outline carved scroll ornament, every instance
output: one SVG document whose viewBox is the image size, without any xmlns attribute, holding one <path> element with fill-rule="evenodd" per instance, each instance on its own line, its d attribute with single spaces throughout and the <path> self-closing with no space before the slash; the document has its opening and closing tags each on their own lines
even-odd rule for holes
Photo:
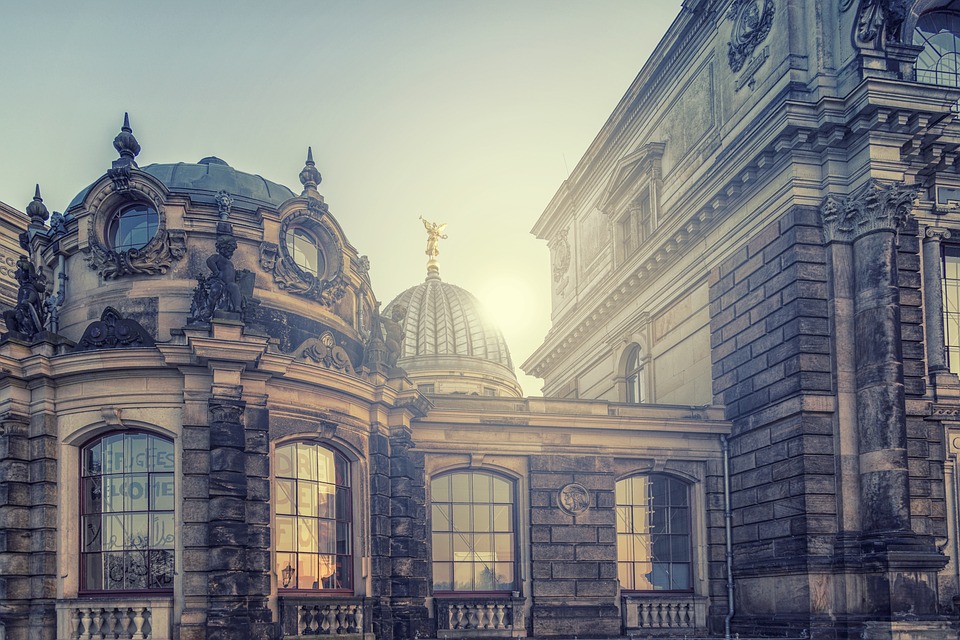
<svg viewBox="0 0 960 640">
<path fill-rule="evenodd" d="M 771 30 L 775 9 L 773 0 L 735 0 L 727 14 L 727 19 L 734 23 L 731 39 L 728 44 L 728 61 L 731 68 L 734 72 L 738 72 L 742 68 L 757 46 L 765 40 Z"/>
<path fill-rule="evenodd" d="M 143 327 L 136 321 L 122 316 L 116 309 L 108 306 L 102 313 L 100 320 L 92 322 L 85 330 L 77 345 L 73 348 L 74 352 L 93 350 L 144 347 L 151 347 L 155 345 L 155 341 Z"/>
</svg>

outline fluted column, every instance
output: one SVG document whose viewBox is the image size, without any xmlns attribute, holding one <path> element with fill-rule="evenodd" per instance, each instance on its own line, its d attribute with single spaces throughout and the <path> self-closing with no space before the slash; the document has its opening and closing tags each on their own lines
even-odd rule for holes
<svg viewBox="0 0 960 640">
<path fill-rule="evenodd" d="M 947 371 L 943 317 L 942 279 L 941 268 L 941 241 L 952 237 L 949 230 L 937 227 L 927 227 L 924 232 L 922 248 L 924 309 L 928 367 L 931 376 Z"/>
</svg>

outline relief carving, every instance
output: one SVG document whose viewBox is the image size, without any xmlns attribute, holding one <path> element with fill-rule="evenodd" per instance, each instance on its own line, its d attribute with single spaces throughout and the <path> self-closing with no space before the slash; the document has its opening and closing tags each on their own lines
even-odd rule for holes
<svg viewBox="0 0 960 640">
<path fill-rule="evenodd" d="M 571 252 L 567 237 L 568 232 L 566 228 L 559 232 L 554 240 L 550 244 L 553 260 L 552 273 L 556 291 L 559 296 L 563 297 L 569 280 L 568 273 L 571 260 Z"/>
<path fill-rule="evenodd" d="M 155 345 L 155 341 L 143 327 L 136 321 L 122 316 L 116 309 L 108 306 L 102 313 L 100 320 L 95 321 L 88 325 L 79 341 L 72 351 L 76 352 L 103 349 L 146 347 L 151 347 Z"/>
<path fill-rule="evenodd" d="M 902 26 L 909 13 L 911 3 L 907 0 L 860 0 L 857 20 L 854 26 L 854 41 L 860 46 L 873 44 L 881 46 L 887 43 L 898 43 L 903 41 Z M 852 7 L 855 0 L 844 0 L 840 8 L 842 14 Z"/>
<path fill-rule="evenodd" d="M 355 371 L 348 354 L 344 348 L 336 344 L 333 334 L 328 331 L 322 334 L 320 338 L 309 338 L 299 345 L 294 351 L 295 358 L 301 361 L 310 360 L 330 369 L 341 371 L 349 375 L 355 375 Z"/>
<path fill-rule="evenodd" d="M 344 297 L 347 289 L 347 282 L 343 273 L 342 247 L 335 234 L 331 232 L 323 222 L 326 206 L 318 201 L 316 206 L 296 211 L 285 218 L 281 224 L 278 244 L 263 242 L 260 247 L 260 267 L 272 274 L 275 284 L 282 290 L 316 300 L 325 306 L 332 307 Z M 287 250 L 287 233 L 291 234 L 298 225 L 308 229 L 315 236 L 323 255 L 324 265 L 323 271 L 316 276 L 300 268 Z"/>
<path fill-rule="evenodd" d="M 773 0 L 735 0 L 727 14 L 727 19 L 734 23 L 731 39 L 728 45 L 728 60 L 731 68 L 734 72 L 738 72 L 759 44 L 763 42 L 771 30 L 775 8 Z"/>
</svg>

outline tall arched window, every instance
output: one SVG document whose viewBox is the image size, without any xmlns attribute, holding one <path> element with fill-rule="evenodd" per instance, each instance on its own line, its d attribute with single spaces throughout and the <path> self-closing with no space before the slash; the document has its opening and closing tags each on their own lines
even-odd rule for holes
<svg viewBox="0 0 960 640">
<path fill-rule="evenodd" d="M 318 443 L 297 442 L 278 446 L 275 454 L 276 572 L 281 590 L 351 590 L 353 586 L 352 573 L 352 503 L 349 462 L 341 453 Z"/>
<path fill-rule="evenodd" d="M 101 436 L 84 446 L 81 453 L 81 592 L 117 591 L 169 590 L 173 587 L 175 527 L 174 448 L 170 440 L 146 432 L 125 432 Z"/>
<path fill-rule="evenodd" d="M 915 66 L 918 81 L 926 83 L 952 87 L 960 87 L 960 14 L 954 12 L 941 10 L 928 13 L 919 17 L 913 36 L 913 44 L 923 47 Z"/>
<path fill-rule="evenodd" d="M 624 371 L 626 390 L 626 402 L 631 403 L 641 403 L 645 401 L 644 386 L 645 382 L 644 377 L 644 363 L 642 357 L 642 350 L 639 344 L 635 344 L 630 347 L 626 361 Z"/>
<path fill-rule="evenodd" d="M 433 586 L 435 592 L 484 592 L 517 590 L 515 518 L 515 486 L 512 481 L 491 473 L 476 471 L 457 471 L 434 478 L 431 483 L 432 508 Z"/>
<path fill-rule="evenodd" d="M 691 569 L 691 520 L 688 485 L 678 479 L 658 474 L 634 476 L 618 481 L 616 485 L 616 500 L 619 580 L 622 589 L 628 591 L 669 590 L 677 591 L 690 590 L 692 586 Z"/>
</svg>

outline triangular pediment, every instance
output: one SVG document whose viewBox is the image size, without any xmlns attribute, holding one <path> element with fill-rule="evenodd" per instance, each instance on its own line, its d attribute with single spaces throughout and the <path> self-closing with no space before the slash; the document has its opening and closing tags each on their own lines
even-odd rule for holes
<svg viewBox="0 0 960 640">
<path fill-rule="evenodd" d="M 621 159 L 612 174 L 599 205 L 600 210 L 608 214 L 613 213 L 633 197 L 642 186 L 655 177 L 659 177 L 660 171 L 660 163 L 666 144 L 662 142 L 651 142 L 643 145 Z"/>
</svg>

